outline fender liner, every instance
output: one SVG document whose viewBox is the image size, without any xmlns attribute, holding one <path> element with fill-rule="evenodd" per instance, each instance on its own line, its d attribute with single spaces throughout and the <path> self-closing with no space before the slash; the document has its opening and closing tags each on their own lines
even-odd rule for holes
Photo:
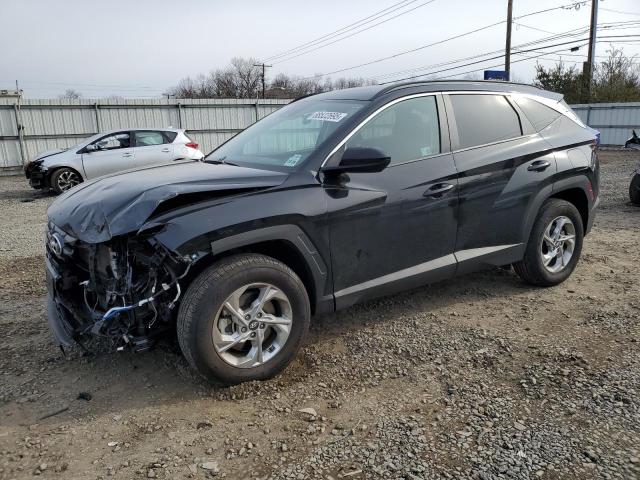
<svg viewBox="0 0 640 480">
<path fill-rule="evenodd" d="M 316 298 L 315 313 L 319 314 L 334 311 L 335 307 L 334 297 L 332 293 L 325 295 L 327 284 L 329 278 L 327 265 L 317 249 L 311 240 L 299 226 L 291 224 L 285 224 L 261 228 L 232 235 L 210 242 L 213 255 L 217 255 L 236 248 L 240 248 L 267 241 L 288 241 L 300 254 L 304 260 L 311 275 Z"/>
</svg>

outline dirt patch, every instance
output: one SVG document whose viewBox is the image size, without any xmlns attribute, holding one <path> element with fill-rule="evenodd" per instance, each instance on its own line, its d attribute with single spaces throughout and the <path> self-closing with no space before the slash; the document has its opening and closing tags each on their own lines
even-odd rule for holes
<svg viewBox="0 0 640 480">
<path fill-rule="evenodd" d="M 526 286 L 511 271 L 499 270 L 478 273 L 368 303 L 314 319 L 309 340 L 292 365 L 275 380 L 226 388 L 209 387 L 192 373 L 171 337 L 147 354 L 101 352 L 90 356 L 75 348 L 63 355 L 51 342 L 45 319 L 41 229 L 49 196 L 20 203 L 31 194 L 23 179 L 0 178 L 0 190 L 13 192 L 0 198 L 13 213 L 0 221 L 0 276 L 4 279 L 0 307 L 0 479 L 41 477 L 46 478 L 325 478 L 461 478 L 640 478 L 640 288 L 638 284 L 640 209 L 627 203 L 628 180 L 639 154 L 602 152 L 602 204 L 592 233 L 586 238 L 582 260 L 573 276 L 561 286 L 542 290 Z M 80 392 L 89 392 L 91 400 L 77 398 Z"/>
</svg>

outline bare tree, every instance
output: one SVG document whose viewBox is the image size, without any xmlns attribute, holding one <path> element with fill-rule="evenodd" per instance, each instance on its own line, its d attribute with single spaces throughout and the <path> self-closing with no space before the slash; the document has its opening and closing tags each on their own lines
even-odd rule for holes
<svg viewBox="0 0 640 480">
<path fill-rule="evenodd" d="M 636 64 L 638 56 L 629 57 L 625 56 L 622 48 L 618 49 L 612 46 L 608 52 L 608 58 L 596 66 L 592 91 L 595 102 L 609 102 L 640 101 L 640 65 Z"/>
<path fill-rule="evenodd" d="M 82 94 L 76 90 L 72 89 L 66 89 L 64 93 L 58 96 L 59 99 L 74 100 L 80 99 L 82 96 Z"/>
<path fill-rule="evenodd" d="M 199 75 L 194 78 L 188 77 L 181 80 L 176 86 L 169 89 L 165 94 L 179 98 L 257 98 L 261 90 L 262 73 L 261 68 L 254 65 L 259 62 L 254 58 L 245 59 L 237 57 L 231 60 L 230 65 L 223 69 L 212 70 L 208 75 Z M 319 93 L 336 89 L 372 84 L 373 82 L 360 78 L 339 78 L 335 82 L 328 78 L 322 80 L 322 76 L 308 77 L 292 76 L 280 73 L 271 82 L 267 82 L 266 97 L 271 98 L 296 98 L 307 95 Z"/>
</svg>

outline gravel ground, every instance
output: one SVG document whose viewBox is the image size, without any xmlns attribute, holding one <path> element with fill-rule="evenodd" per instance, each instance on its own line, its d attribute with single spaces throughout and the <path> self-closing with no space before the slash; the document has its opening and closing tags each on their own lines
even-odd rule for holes
<svg viewBox="0 0 640 480">
<path fill-rule="evenodd" d="M 360 305 L 339 313 L 314 319 L 309 340 L 292 365 L 276 380 L 215 389 L 194 377 L 171 339 L 147 354 L 109 353 L 87 355 L 73 349 L 64 356 L 51 344 L 45 324 L 42 243 L 46 206 L 53 198 L 30 190 L 22 177 L 0 178 L 0 273 L 4 281 L 0 293 L 0 479 L 32 478 L 107 478 L 418 479 L 445 478 L 468 479 L 563 479 L 640 478 L 640 289 L 638 279 L 640 209 L 628 204 L 627 188 L 638 154 L 602 151 L 602 205 L 592 233 L 586 239 L 582 259 L 573 277 L 558 287 L 540 290 L 521 283 L 512 271 L 498 270 L 479 273 Z"/>
</svg>

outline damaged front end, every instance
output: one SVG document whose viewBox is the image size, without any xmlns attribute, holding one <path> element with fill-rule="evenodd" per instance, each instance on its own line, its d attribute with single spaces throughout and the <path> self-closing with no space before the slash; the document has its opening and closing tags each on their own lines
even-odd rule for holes
<svg viewBox="0 0 640 480">
<path fill-rule="evenodd" d="M 181 295 L 180 280 L 188 274 L 193 259 L 179 256 L 155 240 L 152 233 L 116 236 L 103 243 L 87 243 L 68 234 L 49 221 L 46 245 L 46 259 L 48 298 L 47 312 L 50 326 L 60 346 L 76 342 L 84 346 L 90 338 L 101 337 L 108 338 L 113 347 L 119 349 L 130 346 L 139 351 L 150 349 L 156 336 L 166 330 L 172 323 L 174 309 Z"/>
</svg>

